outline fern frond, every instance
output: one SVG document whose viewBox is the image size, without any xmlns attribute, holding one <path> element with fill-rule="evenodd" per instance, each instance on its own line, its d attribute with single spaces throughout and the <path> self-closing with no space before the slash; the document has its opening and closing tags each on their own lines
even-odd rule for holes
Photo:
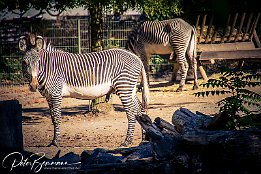
<svg viewBox="0 0 261 174">
<path fill-rule="evenodd" d="M 252 79 L 257 81 L 261 81 L 261 75 L 260 74 L 256 74 L 254 75 L 246 75 L 242 77 L 242 80 L 247 80 L 252 81 Z"/>
<path fill-rule="evenodd" d="M 220 95 L 229 94 L 231 93 L 231 91 L 225 90 L 214 90 L 210 91 L 198 92 L 194 93 L 194 96 L 200 97 L 200 96 L 204 97 L 205 96 L 209 96 L 209 94 L 213 95 L 211 96 L 218 95 L 222 94 Z"/>
</svg>

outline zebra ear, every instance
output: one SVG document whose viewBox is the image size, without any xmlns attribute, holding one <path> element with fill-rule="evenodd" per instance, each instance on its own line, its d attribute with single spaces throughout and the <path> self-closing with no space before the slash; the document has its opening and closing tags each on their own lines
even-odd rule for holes
<svg viewBox="0 0 261 174">
<path fill-rule="evenodd" d="M 45 48 L 44 47 L 44 42 L 45 44 L 43 37 L 39 36 L 37 36 L 35 41 L 35 45 L 38 50 Z"/>
<path fill-rule="evenodd" d="M 19 50 L 23 52 L 25 52 L 27 48 L 27 41 L 25 36 L 21 36 L 19 39 L 18 46 L 19 46 Z"/>
</svg>

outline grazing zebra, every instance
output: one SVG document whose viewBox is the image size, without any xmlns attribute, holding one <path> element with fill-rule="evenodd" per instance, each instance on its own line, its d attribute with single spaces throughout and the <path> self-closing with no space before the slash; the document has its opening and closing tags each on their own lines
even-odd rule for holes
<svg viewBox="0 0 261 174">
<path fill-rule="evenodd" d="M 149 60 L 152 54 L 171 54 L 170 58 L 171 60 L 174 54 L 177 56 L 177 61 L 181 70 L 181 80 L 177 91 L 182 91 L 186 79 L 187 73 L 189 67 L 187 61 L 188 58 L 193 70 L 194 80 L 194 84 L 193 89 L 198 89 L 197 80 L 197 72 L 196 49 L 196 33 L 195 28 L 183 20 L 179 18 L 167 20 L 161 21 L 146 21 L 140 24 L 129 34 L 126 46 L 126 48 L 130 50 L 139 56 L 144 64 L 147 75 L 149 70 Z M 174 79 L 175 77 L 171 78 Z"/>
<path fill-rule="evenodd" d="M 24 74 L 28 77 L 30 82 L 29 84 L 31 91 L 35 91 L 38 89 L 41 94 L 46 97 L 50 110 L 53 126 L 54 124 L 54 135 L 50 146 L 53 145 L 57 146 L 57 142 L 60 134 L 61 108 L 62 97 L 70 97 L 84 99 L 94 99 L 105 95 L 113 91 L 119 96 L 126 112 L 128 120 L 128 128 L 125 140 L 122 144 L 122 146 L 127 146 L 132 142 L 136 120 L 135 116 L 140 116 L 147 111 L 148 101 L 148 91 L 149 93 L 146 74 L 143 64 L 138 56 L 126 50 L 120 49 L 111 49 L 103 51 L 84 54 L 75 54 L 62 51 L 49 51 L 42 49 L 44 44 L 37 45 L 45 41 L 41 38 L 37 38 L 41 40 L 35 43 L 35 45 L 31 44 L 26 37 L 19 40 L 19 49 L 24 52 L 23 63 L 25 65 Z M 143 86 L 142 97 L 142 104 L 139 100 L 136 94 L 136 86 L 140 75 L 142 75 L 142 82 Z M 21 46 L 20 48 L 21 43 L 25 43 L 26 46 Z"/>
</svg>

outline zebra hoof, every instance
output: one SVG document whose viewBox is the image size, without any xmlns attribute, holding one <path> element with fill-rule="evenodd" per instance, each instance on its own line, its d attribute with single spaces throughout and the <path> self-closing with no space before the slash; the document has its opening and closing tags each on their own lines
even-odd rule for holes
<svg viewBox="0 0 261 174">
<path fill-rule="evenodd" d="M 197 90 L 199 88 L 198 85 L 194 85 L 193 88 L 193 90 Z"/>
<path fill-rule="evenodd" d="M 57 142 L 56 141 L 52 141 L 47 147 L 49 147 L 53 146 L 58 147 Z"/>
<path fill-rule="evenodd" d="M 142 87 L 140 85 L 137 89 L 138 92 L 142 92 Z"/>
<path fill-rule="evenodd" d="M 176 90 L 176 92 L 180 92 L 184 90 L 182 89 L 184 88 L 180 87 Z"/>
<path fill-rule="evenodd" d="M 145 145 L 149 143 L 151 141 L 146 140 L 142 140 L 139 144 L 139 146 Z"/>
<path fill-rule="evenodd" d="M 131 143 L 125 142 L 124 142 L 119 146 L 124 147 L 129 147 L 127 146 Z"/>
</svg>

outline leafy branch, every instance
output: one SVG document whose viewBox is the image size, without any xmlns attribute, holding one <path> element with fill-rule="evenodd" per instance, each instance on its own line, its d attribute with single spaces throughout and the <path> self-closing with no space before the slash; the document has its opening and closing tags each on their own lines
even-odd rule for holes
<svg viewBox="0 0 261 174">
<path fill-rule="evenodd" d="M 218 106 L 220 107 L 220 113 L 227 115 L 229 121 L 236 121 L 240 117 L 239 114 L 241 112 L 247 115 L 251 114 L 250 106 L 254 106 L 260 109 L 257 111 L 260 112 L 261 103 L 261 95 L 258 93 L 253 91 L 252 92 L 250 88 L 261 86 L 261 75 L 257 74 L 253 75 L 247 74 L 242 71 L 234 72 L 236 71 L 227 71 L 225 72 L 221 72 L 221 76 L 216 79 L 209 79 L 207 83 L 200 85 L 206 88 L 213 88 L 210 90 L 199 92 L 193 93 L 197 97 L 207 97 L 210 95 L 214 96 L 227 94 L 228 96 L 218 102 Z"/>
</svg>

